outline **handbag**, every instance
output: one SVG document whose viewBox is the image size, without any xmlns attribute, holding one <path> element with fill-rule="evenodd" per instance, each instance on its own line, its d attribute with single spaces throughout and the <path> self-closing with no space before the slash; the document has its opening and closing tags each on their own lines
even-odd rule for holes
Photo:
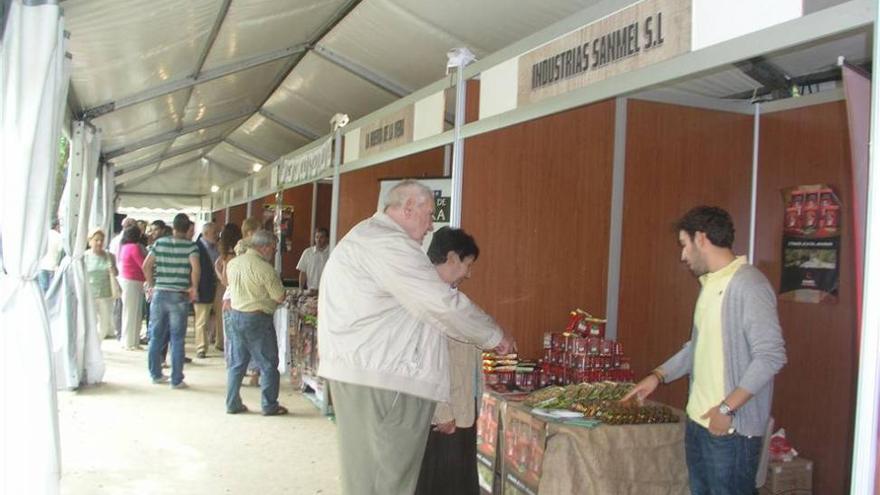
<svg viewBox="0 0 880 495">
<path fill-rule="evenodd" d="M 112 269 L 115 265 L 115 259 L 111 256 L 111 263 L 112 265 L 110 270 L 108 270 L 108 274 L 110 281 L 111 299 L 117 299 L 121 298 L 122 292 L 121 287 L 118 281 L 116 276 L 113 275 L 114 270 Z"/>
</svg>

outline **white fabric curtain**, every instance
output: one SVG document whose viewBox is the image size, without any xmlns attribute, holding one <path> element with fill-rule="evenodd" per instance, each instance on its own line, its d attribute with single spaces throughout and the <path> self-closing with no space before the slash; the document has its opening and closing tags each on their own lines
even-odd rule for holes
<svg viewBox="0 0 880 495">
<path fill-rule="evenodd" d="M 58 147 L 69 74 L 66 60 L 62 17 L 58 5 L 25 5 L 19 0 L 10 3 L 0 49 L 0 175 L 4 189 L 0 197 L 0 220 L 4 273 L 0 273 L 0 493 L 25 493 L 56 494 L 59 490 L 60 464 L 57 406 L 46 306 L 35 279 L 39 259 L 45 251 L 45 237 L 50 213 L 49 208 L 58 156 Z"/>
<path fill-rule="evenodd" d="M 74 389 L 82 385 L 98 384 L 102 381 L 105 369 L 95 318 L 93 298 L 89 289 L 83 258 L 87 246 L 94 179 L 97 170 L 100 147 L 100 132 L 96 132 L 93 127 L 82 122 L 75 122 L 71 139 L 70 162 L 66 184 L 59 213 L 65 255 L 46 295 L 48 305 L 58 388 Z"/>
<path fill-rule="evenodd" d="M 109 194 L 108 187 L 112 182 L 112 171 L 106 163 L 100 163 L 97 168 L 94 181 L 94 193 L 92 201 L 90 227 L 99 227 L 106 233 L 107 237 L 105 245 L 109 245 L 109 241 L 113 236 L 113 223 L 112 194 Z"/>
</svg>

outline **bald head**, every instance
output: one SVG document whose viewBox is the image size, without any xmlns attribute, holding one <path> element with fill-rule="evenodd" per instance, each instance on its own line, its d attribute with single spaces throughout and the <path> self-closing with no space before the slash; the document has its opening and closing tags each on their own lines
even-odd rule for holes
<svg viewBox="0 0 880 495">
<path fill-rule="evenodd" d="M 401 182 L 393 187 L 387 194 L 385 200 L 385 213 L 404 229 L 411 239 L 421 243 L 427 233 L 433 230 L 433 212 L 434 208 L 433 193 L 430 188 L 413 179 L 409 179 Z"/>
<path fill-rule="evenodd" d="M 218 240 L 218 234 L 216 224 L 212 222 L 207 222 L 202 225 L 202 237 L 212 243 L 216 243 Z"/>
<path fill-rule="evenodd" d="M 127 217 L 123 219 L 121 224 L 123 229 L 124 230 L 130 227 L 135 226 L 137 225 L 137 221 L 133 218 L 131 217 Z"/>
</svg>

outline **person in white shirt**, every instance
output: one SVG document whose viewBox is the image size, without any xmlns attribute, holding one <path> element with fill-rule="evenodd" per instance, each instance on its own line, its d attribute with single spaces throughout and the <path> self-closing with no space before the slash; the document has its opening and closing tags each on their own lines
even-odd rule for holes
<svg viewBox="0 0 880 495">
<path fill-rule="evenodd" d="M 405 180 L 391 189 L 385 199 L 385 209 L 355 226 L 334 249 L 324 269 L 318 305 L 318 345 L 321 358 L 318 375 L 329 380 L 337 424 L 343 493 L 362 495 L 412 494 L 415 489 L 436 402 L 450 400 L 449 363 L 446 336 L 506 355 L 515 347 L 512 337 L 462 293 L 451 291 L 420 246 L 425 235 L 433 229 L 434 192 L 416 180 Z"/>
<path fill-rule="evenodd" d="M 61 235 L 58 230 L 59 228 L 59 222 L 54 220 L 47 236 L 47 246 L 45 255 L 41 259 L 39 264 L 38 281 L 39 285 L 44 293 L 47 292 L 52 279 L 62 257 L 62 240 Z"/>
<path fill-rule="evenodd" d="M 300 271 L 299 276 L 299 287 L 304 290 L 306 289 L 316 291 L 319 289 L 320 281 L 323 270 L 329 256 L 328 241 L 329 243 L 329 234 L 327 228 L 318 228 L 315 233 L 315 245 L 304 250 L 296 267 Z"/>
</svg>

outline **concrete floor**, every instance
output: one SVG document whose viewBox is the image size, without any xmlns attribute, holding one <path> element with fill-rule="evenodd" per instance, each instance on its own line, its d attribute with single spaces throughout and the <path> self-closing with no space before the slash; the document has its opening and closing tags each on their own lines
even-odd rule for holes
<svg viewBox="0 0 880 495">
<path fill-rule="evenodd" d="M 259 387 L 242 386 L 242 398 L 252 412 L 239 415 L 225 415 L 225 363 L 219 352 L 212 350 L 207 359 L 196 359 L 184 369 L 189 389 L 173 391 L 169 385 L 152 385 L 146 367 L 146 351 L 122 351 L 115 340 L 104 340 L 103 347 L 107 371 L 102 385 L 73 392 L 59 392 L 62 469 L 61 493 L 65 495 L 262 494 L 339 494 L 340 489 L 335 426 L 290 385 L 288 376 L 283 375 L 279 402 L 290 409 L 290 416 L 264 417 L 259 412 Z M 196 355 L 189 341 L 187 355 Z"/>
</svg>

